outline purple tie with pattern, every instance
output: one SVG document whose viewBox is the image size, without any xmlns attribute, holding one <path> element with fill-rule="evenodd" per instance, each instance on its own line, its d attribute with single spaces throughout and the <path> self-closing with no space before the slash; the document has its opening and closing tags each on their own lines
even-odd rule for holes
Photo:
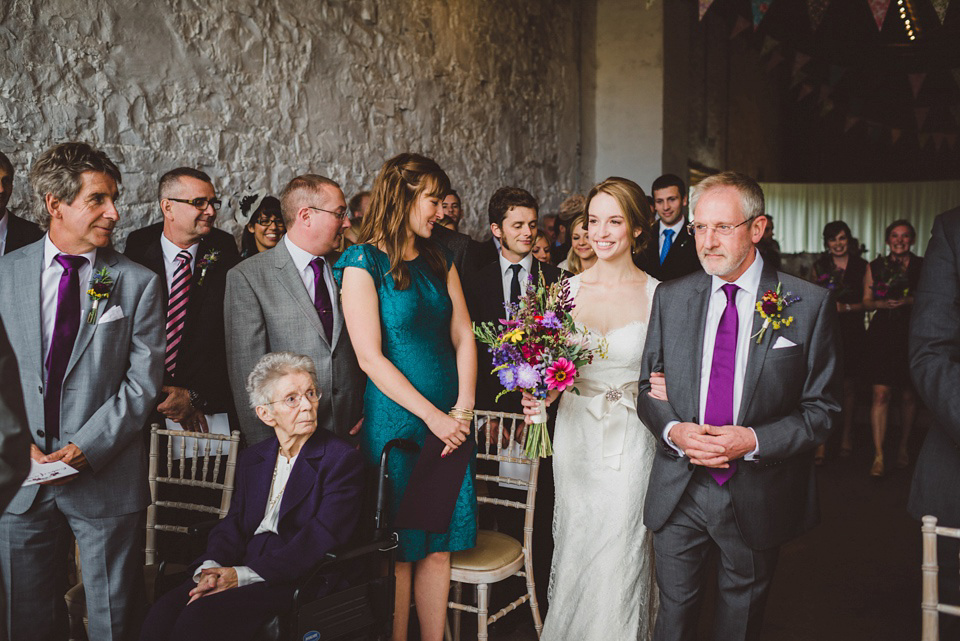
<svg viewBox="0 0 960 641">
<path fill-rule="evenodd" d="M 704 419 L 706 424 L 716 426 L 732 425 L 734 420 L 734 385 L 736 361 L 737 338 L 739 326 L 738 314 L 735 301 L 739 287 L 734 284 L 726 284 L 721 287 L 728 299 L 717 329 L 705 408 Z M 736 461 L 729 461 L 730 468 L 707 468 L 710 473 L 719 485 L 726 483 L 736 472 Z"/>
<path fill-rule="evenodd" d="M 60 254 L 54 258 L 64 269 L 59 282 L 54 328 L 46 361 L 47 373 L 44 401 L 44 422 L 46 435 L 51 438 L 60 438 L 60 405 L 63 380 L 79 329 L 81 312 L 80 297 L 79 271 L 88 260 L 82 256 Z"/>
<path fill-rule="evenodd" d="M 324 260 L 321 256 L 311 260 L 310 266 L 314 272 L 315 295 L 314 299 L 314 303 L 325 332 L 328 341 L 332 340 L 333 318 L 333 311 L 331 298 L 323 276 Z"/>
</svg>

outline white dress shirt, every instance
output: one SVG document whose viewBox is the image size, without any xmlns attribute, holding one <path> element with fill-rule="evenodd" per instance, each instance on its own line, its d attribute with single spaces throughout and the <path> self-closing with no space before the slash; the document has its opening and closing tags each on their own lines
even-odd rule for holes
<svg viewBox="0 0 960 641">
<path fill-rule="evenodd" d="M 180 263 L 176 258 L 179 253 L 183 251 L 189 252 L 190 256 L 189 267 L 192 275 L 195 267 L 199 244 L 198 242 L 185 249 L 179 247 L 172 242 L 162 233 L 160 242 L 162 250 L 167 292 L 171 291 L 175 272 Z"/>
<path fill-rule="evenodd" d="M 3 215 L 0 219 L 0 257 L 6 254 L 6 241 L 7 237 L 9 216 L 6 210 L 4 210 Z"/>
<path fill-rule="evenodd" d="M 54 259 L 59 255 L 65 253 L 58 249 L 46 233 L 44 240 L 44 249 L 43 268 L 41 274 L 41 311 L 42 337 L 44 349 L 44 368 L 46 369 L 46 356 L 49 351 L 55 325 L 60 279 L 64 271 L 63 267 Z M 83 321 L 83 314 L 84 302 L 93 271 L 93 265 L 96 259 L 96 249 L 81 255 L 88 260 L 79 270 L 79 287 L 81 324 Z"/>
<path fill-rule="evenodd" d="M 315 278 L 313 269 L 309 264 L 317 257 L 295 245 L 286 233 L 283 240 L 312 302 L 315 304 Z M 338 300 L 337 291 L 335 287 L 330 261 L 324 256 L 324 265 L 323 276 L 334 310 L 337 310 Z"/>
<path fill-rule="evenodd" d="M 275 474 L 271 486 L 264 516 L 254 534 L 255 535 L 267 532 L 278 534 L 278 524 L 280 508 L 286 485 L 298 456 L 288 459 L 278 452 Z M 238 579 L 238 588 L 265 580 L 253 570 L 247 566 L 234 566 Z M 198 583 L 203 570 L 208 568 L 223 567 L 218 563 L 211 560 L 205 560 L 197 569 L 194 574 L 194 580 Z"/>
<path fill-rule="evenodd" d="M 513 264 L 500 253 L 498 257 L 500 266 L 502 279 L 503 297 L 503 302 L 509 302 L 514 271 L 510 268 Z M 528 253 L 525 257 L 518 262 L 521 268 L 518 275 L 520 286 L 521 298 L 524 294 L 527 287 L 527 280 L 531 272 L 533 259 L 532 253 Z"/>
<path fill-rule="evenodd" d="M 734 383 L 733 416 L 735 422 L 739 416 L 756 308 L 756 303 L 763 263 L 760 253 L 755 251 L 754 263 L 733 283 L 739 287 L 736 293 L 735 302 L 738 315 L 738 328 Z M 711 293 L 708 305 L 701 361 L 700 374 L 699 423 L 704 424 L 705 410 L 717 330 L 727 303 L 726 295 L 721 288 L 728 282 L 717 276 L 711 276 Z M 669 431 L 677 422 L 672 420 L 667 425 L 663 433 L 665 439 L 678 453 L 684 454 L 668 437 Z M 757 448 L 743 457 L 747 460 L 753 460 L 759 453 L 759 442 L 754 431 Z"/>
<path fill-rule="evenodd" d="M 658 256 L 662 251 L 665 240 L 664 231 L 667 229 L 673 230 L 674 233 L 672 237 L 671 245 L 676 242 L 678 236 L 686 223 L 685 219 L 682 216 L 674 225 L 670 226 L 666 225 L 661 221 L 659 223 L 659 232 L 658 236 L 659 240 L 658 251 Z"/>
</svg>

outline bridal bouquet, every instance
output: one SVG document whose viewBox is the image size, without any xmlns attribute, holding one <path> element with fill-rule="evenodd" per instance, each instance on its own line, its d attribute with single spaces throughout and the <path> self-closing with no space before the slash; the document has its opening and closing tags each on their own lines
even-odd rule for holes
<svg viewBox="0 0 960 641">
<path fill-rule="evenodd" d="M 564 279 L 547 286 L 541 273 L 537 283 L 530 277 L 524 294 L 517 304 L 506 304 L 510 319 L 500 319 L 499 326 L 489 322 L 473 325 L 474 333 L 479 341 L 489 346 L 494 367 L 492 372 L 497 374 L 503 389 L 496 398 L 514 390 L 524 390 L 540 400 L 540 413 L 534 417 L 526 442 L 525 452 L 529 458 L 552 456 L 552 447 L 546 427 L 547 416 L 544 400 L 549 390 L 577 390 L 573 387 L 580 367 L 605 354 L 605 342 L 593 348 L 587 333 L 577 329 L 571 314 L 573 305 L 568 282 Z"/>
</svg>

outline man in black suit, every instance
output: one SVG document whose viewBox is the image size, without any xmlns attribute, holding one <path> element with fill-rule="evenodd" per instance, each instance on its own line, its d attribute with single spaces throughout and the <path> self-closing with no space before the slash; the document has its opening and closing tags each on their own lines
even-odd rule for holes
<svg viewBox="0 0 960 641">
<path fill-rule="evenodd" d="M 659 242 L 647 244 L 646 249 L 635 257 L 636 265 L 660 281 L 668 281 L 702 270 L 697 254 L 695 243 L 688 231 L 684 210 L 687 204 L 687 193 L 686 186 L 680 178 L 672 174 L 665 174 L 654 181 L 652 188 L 654 207 L 659 219 L 657 229 Z"/>
<path fill-rule="evenodd" d="M 228 270 L 240 261 L 235 239 L 226 232 L 212 227 L 221 203 L 207 174 L 196 169 L 181 167 L 168 172 L 161 178 L 158 193 L 163 221 L 133 232 L 128 238 L 125 255 L 158 274 L 165 285 L 165 307 L 167 339 L 164 382 L 157 413 L 189 430 L 207 431 L 211 422 L 215 422 L 214 432 L 229 433 L 229 425 L 237 426 L 227 370 L 223 313 L 226 276 Z"/>
<path fill-rule="evenodd" d="M 955 490 L 960 484 L 960 407 L 956 391 L 960 386 L 960 266 L 957 256 L 960 251 L 960 207 L 937 216 L 925 256 L 911 319 L 910 343 L 911 372 L 917 391 L 936 418 L 931 424 L 916 465 L 908 506 L 909 513 L 917 519 L 927 515 L 937 516 L 939 526 L 960 527 L 960 494 Z M 960 585 L 958 581 L 958 556 L 960 545 L 956 539 L 943 537 L 938 540 L 939 587 L 941 603 L 960 604 Z M 960 639 L 960 619 L 945 615 L 941 620 L 940 639 Z"/>
<path fill-rule="evenodd" d="M 438 224 L 434 226 L 431 238 L 436 242 L 450 251 L 453 255 L 453 259 L 461 278 L 475 269 L 476 265 L 475 242 L 468 235 L 449 229 Z"/>
<path fill-rule="evenodd" d="M 0 257 L 24 246 L 40 240 L 43 236 L 43 232 L 37 224 L 23 219 L 14 215 L 7 210 L 7 205 L 12 194 L 14 171 L 13 165 L 7 156 L 0 151 Z"/>
<path fill-rule="evenodd" d="M 506 317 L 505 303 L 517 301 L 525 292 L 529 276 L 537 280 L 542 272 L 546 284 L 554 283 L 565 274 L 559 268 L 535 260 L 531 252 L 538 233 L 538 202 L 528 191 L 514 187 L 505 187 L 497 190 L 491 198 L 488 208 L 490 229 L 502 248 L 497 259 L 488 263 L 466 278 L 464 290 L 472 320 L 476 323 L 494 322 Z M 541 613 L 546 611 L 546 598 L 553 547 L 551 527 L 553 511 L 554 490 L 551 458 L 541 459 L 534 526 L 534 572 Z M 498 403 L 494 400 L 502 388 L 496 375 L 491 373 L 493 366 L 490 353 L 485 345 L 478 344 L 478 365 L 476 407 L 481 410 L 494 410 L 521 414 L 520 393 L 516 392 L 502 396 Z M 510 508 L 498 508 L 496 515 L 499 529 L 519 540 L 523 538 L 523 512 Z M 494 612 L 508 603 L 522 587 L 522 580 L 505 590 L 494 591 L 492 604 Z M 509 500 L 525 501 L 523 492 L 493 484 L 489 488 L 492 495 Z M 495 468 L 486 473 L 498 473 Z"/>
</svg>

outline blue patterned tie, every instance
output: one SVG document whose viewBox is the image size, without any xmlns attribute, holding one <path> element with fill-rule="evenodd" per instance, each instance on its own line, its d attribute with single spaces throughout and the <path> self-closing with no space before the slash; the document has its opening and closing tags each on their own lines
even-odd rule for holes
<svg viewBox="0 0 960 641">
<path fill-rule="evenodd" d="M 672 245 L 672 238 L 675 232 L 671 229 L 667 229 L 662 232 L 664 237 L 664 242 L 660 254 L 660 264 L 663 264 L 668 253 Z"/>
</svg>

